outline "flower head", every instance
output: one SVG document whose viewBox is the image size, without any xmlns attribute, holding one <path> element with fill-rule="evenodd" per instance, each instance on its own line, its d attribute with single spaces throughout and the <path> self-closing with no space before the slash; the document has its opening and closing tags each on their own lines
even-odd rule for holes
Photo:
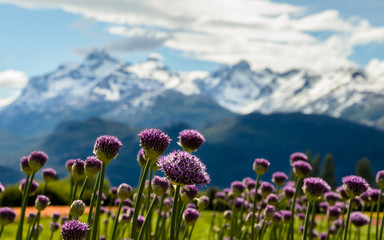
<svg viewBox="0 0 384 240">
<path fill-rule="evenodd" d="M 192 208 L 188 208 L 184 211 L 183 215 L 183 219 L 188 227 L 192 225 L 196 222 L 200 215 L 198 210 Z"/>
<path fill-rule="evenodd" d="M 88 156 L 86 159 L 84 167 L 84 169 L 86 176 L 91 177 L 95 176 L 100 170 L 101 168 L 102 163 L 101 161 L 96 158 L 98 157 L 92 156 Z"/>
<path fill-rule="evenodd" d="M 369 222 L 369 218 L 367 216 L 360 212 L 353 212 L 352 214 L 351 212 L 350 219 L 351 223 L 357 228 L 361 227 L 368 224 Z"/>
<path fill-rule="evenodd" d="M 253 169 L 258 175 L 262 175 L 266 173 L 269 167 L 270 163 L 269 161 L 263 158 L 257 158 L 256 160 L 255 158 L 253 165 Z"/>
<path fill-rule="evenodd" d="M 307 177 L 312 169 L 311 165 L 307 162 L 300 160 L 293 162 L 293 164 L 292 165 L 294 174 L 299 178 L 303 178 Z"/>
<path fill-rule="evenodd" d="M 29 213 L 28 214 L 26 220 L 26 221 L 28 224 L 32 224 L 34 221 L 36 217 L 36 213 L 31 212 Z"/>
<path fill-rule="evenodd" d="M 151 161 L 155 162 L 159 156 L 163 154 L 167 148 L 171 140 L 167 134 L 158 129 L 145 129 L 139 133 L 140 141 L 140 146 L 144 149 L 145 153 L 145 154 Z"/>
<path fill-rule="evenodd" d="M 59 221 L 60 217 L 60 213 L 58 212 L 53 212 L 52 215 L 52 222 L 56 223 L 57 222 Z"/>
<path fill-rule="evenodd" d="M 5 189 L 2 183 L 0 181 L 0 195 Z"/>
<path fill-rule="evenodd" d="M 122 200 L 124 200 L 130 197 L 132 192 L 132 187 L 130 185 L 124 183 L 120 184 L 120 185 L 117 190 L 117 197 Z"/>
<path fill-rule="evenodd" d="M 255 188 L 256 184 L 256 181 L 249 177 L 245 177 L 242 182 L 244 183 L 248 190 L 250 190 L 254 188 Z"/>
<path fill-rule="evenodd" d="M 36 181 L 33 180 L 30 190 L 29 195 L 33 195 L 36 192 L 39 185 Z M 26 179 L 22 179 L 19 186 L 19 190 L 22 192 L 24 191 L 26 184 Z"/>
<path fill-rule="evenodd" d="M 51 203 L 50 200 L 47 196 L 43 195 L 38 195 L 35 201 L 35 206 L 38 211 L 42 211 Z"/>
<path fill-rule="evenodd" d="M 21 169 L 25 174 L 29 176 L 30 175 L 34 172 L 33 171 L 29 165 L 28 158 L 28 156 L 23 156 L 20 160 L 20 167 Z"/>
<path fill-rule="evenodd" d="M 260 186 L 260 190 L 262 195 L 264 198 L 268 196 L 271 193 L 275 191 L 275 188 L 271 183 L 267 182 L 262 182 Z"/>
<path fill-rule="evenodd" d="M 343 186 L 340 186 L 336 189 L 343 201 L 344 200 L 348 199 L 348 197 Z"/>
<path fill-rule="evenodd" d="M 185 203 L 188 203 L 194 200 L 194 199 L 197 195 L 198 191 L 198 188 L 194 185 L 186 185 L 186 186 L 180 189 L 180 195 L 182 199 Z"/>
<path fill-rule="evenodd" d="M 69 159 L 71 160 L 67 160 L 65 164 L 67 171 L 72 174 L 72 165 L 75 163 L 76 159 Z"/>
<path fill-rule="evenodd" d="M 93 153 L 95 154 L 97 158 L 105 164 L 108 165 L 111 160 L 116 158 L 122 145 L 121 141 L 117 138 L 117 137 L 108 135 L 104 135 L 99 137 L 95 141 Z"/>
<path fill-rule="evenodd" d="M 346 195 L 350 198 L 354 198 L 361 195 L 363 193 L 368 190 L 369 186 L 369 185 L 365 179 L 359 176 L 358 176 L 350 175 L 352 176 L 347 176 L 342 178 L 343 186 L 345 190 Z"/>
<path fill-rule="evenodd" d="M 284 197 L 289 200 L 292 198 L 293 198 L 295 191 L 296 191 L 294 187 L 289 186 L 285 186 L 283 189 Z"/>
<path fill-rule="evenodd" d="M 72 166 L 72 175 L 74 180 L 77 181 L 81 180 L 81 179 L 85 178 L 85 161 L 84 161 L 80 159 L 76 159 Z"/>
<path fill-rule="evenodd" d="M 52 222 L 51 221 L 50 226 L 51 231 L 55 232 L 56 231 L 60 228 L 60 224 L 56 222 Z"/>
<path fill-rule="evenodd" d="M 137 156 L 137 160 L 139 164 L 141 167 L 145 167 L 146 161 L 147 161 L 144 149 L 142 148 L 141 148 L 138 153 Z"/>
<path fill-rule="evenodd" d="M 380 188 L 384 188 L 384 170 L 377 172 L 376 179 L 376 181 Z"/>
<path fill-rule="evenodd" d="M 279 197 L 275 194 L 269 194 L 266 199 L 266 203 L 269 205 L 276 206 L 278 203 Z"/>
<path fill-rule="evenodd" d="M 276 172 L 272 174 L 272 182 L 274 182 L 277 186 L 281 186 L 285 184 L 285 183 L 288 178 L 288 176 L 283 172 Z"/>
<path fill-rule="evenodd" d="M 179 133 L 179 140 L 178 144 L 182 147 L 184 151 L 191 153 L 194 151 L 195 151 L 206 141 L 204 137 L 201 133 L 196 130 L 191 129 L 187 129 L 182 131 Z"/>
<path fill-rule="evenodd" d="M 235 194 L 233 195 L 237 197 L 239 196 L 243 193 L 246 188 L 245 184 L 241 183 L 243 182 L 237 181 L 235 181 L 231 183 L 231 187 L 232 193 Z"/>
<path fill-rule="evenodd" d="M 341 214 L 341 209 L 339 207 L 335 206 L 331 206 L 329 207 L 328 207 L 327 211 L 327 215 L 330 220 L 335 220 L 339 218 Z"/>
<path fill-rule="evenodd" d="M 331 205 L 333 205 L 338 201 L 340 200 L 340 196 L 337 193 L 333 192 L 326 192 L 324 195 L 325 200 Z"/>
<path fill-rule="evenodd" d="M 291 166 L 292 166 L 294 162 L 299 161 L 303 161 L 308 162 L 308 158 L 306 154 L 299 152 L 295 152 L 290 155 L 290 162 Z"/>
<path fill-rule="evenodd" d="M 14 222 L 16 215 L 16 214 L 13 209 L 12 209 L 8 207 L 4 207 L 0 208 L 0 225 L 6 225 Z"/>
<path fill-rule="evenodd" d="M 316 177 L 311 177 L 304 179 L 304 183 L 302 188 L 304 193 L 306 197 L 309 201 L 314 201 L 321 198 L 326 192 L 330 191 L 330 187 L 327 182 L 326 183 L 323 179 Z"/>
<path fill-rule="evenodd" d="M 84 212 L 85 208 L 85 203 L 81 200 L 75 200 L 71 205 L 69 214 L 74 218 L 78 218 L 82 216 Z"/>
<path fill-rule="evenodd" d="M 177 150 L 177 151 L 172 152 L 163 157 L 159 158 L 159 164 L 165 174 L 173 183 L 183 185 L 191 185 L 195 184 L 202 185 L 206 185 L 210 183 L 210 178 L 206 171 L 206 166 L 201 162 L 199 158 L 189 153 L 182 151 Z"/>
<path fill-rule="evenodd" d="M 42 174 L 44 181 L 47 182 L 53 181 L 57 179 L 57 173 L 54 169 L 50 168 L 45 168 L 47 169 L 43 169 Z"/>
<path fill-rule="evenodd" d="M 31 169 L 36 172 L 37 171 L 41 169 L 45 164 L 48 158 L 48 155 L 43 152 L 39 151 L 35 151 L 31 153 L 28 158 L 28 162 Z"/>
<path fill-rule="evenodd" d="M 202 195 L 199 199 L 198 197 L 198 201 L 197 204 L 199 209 L 202 210 L 203 210 L 208 207 L 209 203 L 210 202 L 209 197 L 203 195 L 203 197 Z"/>
<path fill-rule="evenodd" d="M 380 194 L 380 190 L 378 189 L 371 189 L 367 191 L 368 193 L 369 200 L 374 203 L 378 203 Z M 384 199 L 384 194 L 383 192 L 381 200 L 382 199 Z"/>
<path fill-rule="evenodd" d="M 169 180 L 165 177 L 154 176 L 154 177 L 152 180 L 152 184 L 151 184 L 153 192 L 157 195 L 160 196 L 164 194 L 168 189 L 170 185 L 170 184 Z"/>
<path fill-rule="evenodd" d="M 270 221 L 272 220 L 274 215 L 275 215 L 275 207 L 270 205 L 267 205 L 265 208 L 264 212 L 265 218 L 266 221 Z"/>
<path fill-rule="evenodd" d="M 87 224 L 74 219 L 74 220 L 67 221 L 62 225 L 61 234 L 62 238 L 65 240 L 81 240 L 85 239 L 87 233 L 88 227 L 88 225 Z"/>
</svg>

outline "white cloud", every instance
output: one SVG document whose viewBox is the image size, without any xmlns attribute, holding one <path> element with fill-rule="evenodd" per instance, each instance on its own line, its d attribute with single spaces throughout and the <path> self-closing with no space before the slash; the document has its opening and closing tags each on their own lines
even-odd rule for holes
<svg viewBox="0 0 384 240">
<path fill-rule="evenodd" d="M 283 70 L 294 67 L 307 67 L 316 70 L 325 70 L 353 64 L 348 58 L 352 54 L 354 47 L 358 45 L 384 41 L 384 27 L 374 27 L 366 20 L 356 17 L 349 19 L 343 19 L 337 10 L 329 10 L 308 14 L 305 8 L 289 4 L 278 3 L 266 0 L 176 0 L 143 0 L 139 1 L 127 0 L 106 1 L 102 0 L 0 0 L 0 2 L 5 2 L 31 8 L 59 8 L 72 13 L 80 14 L 84 17 L 112 24 L 107 30 L 111 34 L 123 36 L 123 39 L 108 44 L 106 48 L 117 53 L 124 53 L 138 51 L 153 51 L 162 46 L 182 51 L 186 56 L 223 63 L 233 63 L 243 59 L 248 61 L 256 68 L 268 66 L 279 70 Z M 317 36 L 322 33 L 326 33 L 326 39 Z"/>
<path fill-rule="evenodd" d="M 0 107 L 3 107 L 11 103 L 20 96 L 21 93 L 23 88 L 27 85 L 28 81 L 28 79 L 25 73 L 21 71 L 11 70 L 5 70 L 7 71 L 0 72 Z"/>
<path fill-rule="evenodd" d="M 367 73 L 372 76 L 376 78 L 382 78 L 384 81 L 384 60 L 380 61 L 379 59 L 373 59 L 367 64 L 366 69 Z"/>
</svg>

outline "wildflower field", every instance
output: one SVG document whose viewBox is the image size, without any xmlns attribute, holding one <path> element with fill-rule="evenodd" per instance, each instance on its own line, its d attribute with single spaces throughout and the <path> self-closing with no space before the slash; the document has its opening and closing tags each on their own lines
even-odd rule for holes
<svg viewBox="0 0 384 240">
<path fill-rule="evenodd" d="M 32 152 L 29 156 L 21 157 L 20 166 L 26 177 L 21 180 L 17 191 L 22 193 L 21 201 L 14 206 L 0 206 L 0 239 L 32 240 L 41 239 L 87 240 L 106 239 L 169 239 L 173 240 L 198 239 L 252 239 L 284 239 L 288 240 L 301 239 L 338 239 L 342 240 L 369 239 L 376 240 L 383 239 L 383 207 L 384 171 L 379 171 L 376 176 L 377 189 L 371 187 L 363 177 L 351 175 L 342 178 L 343 185 L 333 190 L 326 181 L 318 177 L 309 177 L 312 167 L 304 153 L 296 152 L 287 157 L 292 169 L 283 169 L 272 174 L 272 180 L 264 177 L 273 162 L 256 155 L 249 165 L 254 171 L 254 175 L 233 181 L 229 187 L 221 190 L 207 190 L 211 181 L 209 172 L 204 163 L 205 159 L 199 159 L 194 153 L 206 141 L 203 135 L 195 130 L 184 130 L 179 133 L 178 143 L 181 149 L 171 149 L 168 154 L 164 154 L 171 140 L 167 134 L 158 129 L 145 129 L 139 133 L 141 150 L 137 153 L 137 161 L 141 168 L 140 178 L 134 183 L 122 183 L 117 187 L 107 188 L 105 171 L 109 163 L 118 157 L 118 154 L 124 143 L 114 136 L 100 136 L 89 150 L 94 153 L 85 160 L 77 159 L 67 160 L 68 179 L 58 181 L 56 170 L 43 167 L 50 157 L 42 151 Z M 60 207 L 60 211 L 52 209 L 51 202 L 62 202 L 67 208 Z M 39 183 L 34 180 L 36 175 L 41 173 L 45 182 Z M 6 194 L 8 186 L 4 187 L 0 182 L 0 194 Z M 26 207 L 32 200 L 34 204 L 33 210 Z M 53 187 L 59 193 L 52 195 Z"/>
</svg>

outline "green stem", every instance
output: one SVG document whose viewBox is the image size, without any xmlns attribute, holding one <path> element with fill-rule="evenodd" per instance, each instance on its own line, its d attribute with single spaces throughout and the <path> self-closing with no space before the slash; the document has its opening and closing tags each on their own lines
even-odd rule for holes
<svg viewBox="0 0 384 240">
<path fill-rule="evenodd" d="M 0 232 L 0 239 L 4 228 L 4 225 L 1 225 Z"/>
<path fill-rule="evenodd" d="M 233 240 L 234 235 L 235 231 L 235 221 L 237 220 L 236 217 L 236 206 L 237 198 L 235 195 L 234 200 L 232 208 L 232 215 L 230 227 L 230 240 Z"/>
<path fill-rule="evenodd" d="M 99 221 L 100 211 L 102 194 L 103 192 L 103 185 L 104 181 L 105 169 L 106 167 L 104 162 L 102 162 L 101 173 L 99 185 L 98 194 L 96 203 L 95 216 L 93 225 L 92 236 L 92 240 L 96 240 L 97 238 Z"/>
<path fill-rule="evenodd" d="M 372 220 L 374 207 L 374 203 L 372 202 L 371 201 L 370 215 L 368 227 L 367 234 L 367 240 L 370 240 L 370 238 L 371 224 Z"/>
<path fill-rule="evenodd" d="M 37 222 L 40 217 L 40 211 L 38 211 L 36 218 L 35 218 L 33 223 L 32 225 L 32 229 L 30 233 L 27 237 L 27 240 L 31 240 L 32 239 L 32 235 L 33 235 L 35 231 L 35 227 Z M 39 231 L 39 229 L 36 230 Z M 37 227 L 39 227 L 38 225 Z"/>
<path fill-rule="evenodd" d="M 137 221 L 138 216 L 140 208 L 140 203 L 142 195 L 143 189 L 144 191 L 145 180 L 147 176 L 150 165 L 150 163 L 149 159 L 148 159 L 145 166 L 144 171 L 142 171 L 142 175 L 140 177 L 137 196 L 134 209 L 134 213 L 132 222 L 131 235 L 131 239 L 137 240 L 136 239 Z"/>
<path fill-rule="evenodd" d="M 90 225 L 88 226 L 92 226 L 91 221 L 92 223 L 93 210 L 94 202 L 96 197 L 96 193 L 100 183 L 101 173 L 99 172 L 97 179 L 94 185 L 93 194 L 92 194 L 90 203 L 88 216 L 87 223 Z M 87 235 L 86 239 L 89 240 L 91 237 L 91 229 L 90 229 L 88 230 L 87 231 Z"/>
<path fill-rule="evenodd" d="M 46 193 L 48 182 L 45 182 L 44 185 L 44 187 L 42 195 L 45 195 Z"/>
<path fill-rule="evenodd" d="M 51 240 L 53 239 L 54 232 L 55 231 L 51 230 L 50 239 Z"/>
<path fill-rule="evenodd" d="M 138 236 L 138 240 L 141 240 L 143 236 L 143 234 L 149 226 L 148 224 L 151 222 L 149 217 L 152 211 L 155 204 L 156 198 L 155 196 L 152 201 L 148 210 L 147 215 L 145 218 L 144 222 L 141 228 Z"/>
<path fill-rule="evenodd" d="M 70 195 L 69 202 L 70 200 L 69 205 L 69 207 L 72 203 L 72 199 L 73 195 L 72 196 L 73 192 L 73 188 L 74 180 L 72 174 L 70 176 Z"/>
<path fill-rule="evenodd" d="M 347 214 L 347 218 L 345 224 L 345 228 L 344 235 L 343 239 L 346 240 L 347 240 L 348 231 L 350 216 L 352 205 L 352 198 L 349 199 L 349 204 Z"/>
<path fill-rule="evenodd" d="M 184 240 L 188 234 L 188 226 L 186 226 L 183 236 L 182 240 Z"/>
<path fill-rule="evenodd" d="M 84 192 L 86 184 L 87 184 L 89 177 L 87 176 L 84 181 L 82 187 L 78 196 L 78 199 L 82 199 L 81 198 Z"/>
<path fill-rule="evenodd" d="M 175 222 L 177 215 L 177 207 L 179 196 L 180 189 L 180 185 L 177 185 L 175 190 L 174 197 L 174 201 L 173 201 L 171 217 L 170 239 L 173 240 L 177 239 L 177 236 L 175 236 L 175 228 L 176 222 Z"/>
<path fill-rule="evenodd" d="M 181 227 L 182 221 L 183 223 L 182 219 L 182 215 L 184 211 L 186 204 L 184 201 L 181 205 L 179 203 L 178 210 L 178 215 L 176 221 L 176 236 L 180 235 L 179 234 L 179 231 Z M 181 200 L 179 197 L 179 201 L 181 204 Z"/>
<path fill-rule="evenodd" d="M 308 228 L 309 212 L 310 214 L 311 201 L 308 201 L 307 209 L 305 219 L 304 229 L 303 236 L 303 238 L 301 239 L 306 240 L 307 236 Z M 314 208 L 314 206 L 311 207 Z"/>
<path fill-rule="evenodd" d="M 26 181 L 24 186 L 24 190 L 22 194 L 22 201 L 20 217 L 17 233 L 16 240 L 22 240 L 23 236 L 23 226 L 25 215 L 26 207 L 28 203 L 29 194 L 31 187 L 35 174 L 35 172 L 33 172 L 31 176 L 32 177 L 27 176 Z"/>
<path fill-rule="evenodd" d="M 112 230 L 112 238 L 110 239 L 115 239 L 117 224 L 118 226 L 118 221 L 122 206 L 123 200 L 120 199 L 120 201 L 118 207 L 118 208 L 115 219 L 114 218 L 114 222 Z"/>
<path fill-rule="evenodd" d="M 75 181 L 75 183 L 72 196 L 71 202 L 70 206 L 72 204 L 75 199 L 76 194 L 78 185 L 78 181 Z"/>
<path fill-rule="evenodd" d="M 316 207 L 317 203 L 315 200 L 312 205 L 312 215 L 310 225 L 309 232 L 311 233 L 309 237 L 310 240 L 312 240 L 313 236 L 312 232 L 313 232 L 314 225 L 316 212 Z"/>
<path fill-rule="evenodd" d="M 378 226 L 379 222 L 380 208 L 382 198 L 383 188 L 381 188 L 380 191 L 379 200 L 378 198 L 377 214 L 377 221 L 376 225 L 377 223 L 376 236 L 379 231 Z M 381 225 L 380 231 L 380 235 L 378 239 L 384 239 L 382 238 L 383 232 L 384 217 L 384 213 L 383 215 Z"/>
<path fill-rule="evenodd" d="M 159 227 L 161 216 L 163 205 L 165 197 L 165 194 L 163 194 L 161 198 L 158 210 L 158 216 L 156 221 L 155 234 L 154 236 L 156 237 L 158 235 Z"/>
<path fill-rule="evenodd" d="M 259 240 L 262 240 L 264 236 L 265 230 L 266 232 L 267 224 L 266 226 L 266 221 L 263 221 L 262 230 L 261 228 L 260 236 Z"/>
<path fill-rule="evenodd" d="M 291 219 L 289 227 L 287 236 L 287 240 L 294 240 L 294 229 L 295 211 L 295 205 L 298 193 L 299 186 L 301 178 L 297 178 L 295 185 L 295 190 L 296 188 L 294 195 L 291 207 Z"/>
<path fill-rule="evenodd" d="M 254 196 L 253 201 L 252 213 L 251 222 L 251 240 L 253 240 L 255 235 L 254 227 L 255 221 L 255 215 L 256 211 L 257 199 L 256 201 L 258 188 L 259 187 L 260 175 L 257 175 L 257 178 L 256 183 Z M 259 216 L 258 217 L 259 219 Z"/>
<path fill-rule="evenodd" d="M 196 224 L 193 224 L 191 230 L 190 229 L 188 240 L 191 240 L 192 235 L 195 225 Z M 187 226 L 186 228 L 188 228 Z"/>
</svg>

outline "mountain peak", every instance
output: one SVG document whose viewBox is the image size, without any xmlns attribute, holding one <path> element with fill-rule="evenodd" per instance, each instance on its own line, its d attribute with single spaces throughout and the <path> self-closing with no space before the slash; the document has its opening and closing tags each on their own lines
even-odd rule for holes
<svg viewBox="0 0 384 240">
<path fill-rule="evenodd" d="M 118 60 L 114 58 L 110 55 L 109 54 L 105 49 L 95 49 L 89 53 L 85 60 L 86 61 L 103 60 L 107 60 L 115 62 L 119 61 Z"/>
<path fill-rule="evenodd" d="M 239 70 L 244 71 L 248 71 L 250 70 L 250 66 L 248 62 L 244 60 L 241 60 L 241 61 L 233 66 L 233 68 Z"/>
</svg>

